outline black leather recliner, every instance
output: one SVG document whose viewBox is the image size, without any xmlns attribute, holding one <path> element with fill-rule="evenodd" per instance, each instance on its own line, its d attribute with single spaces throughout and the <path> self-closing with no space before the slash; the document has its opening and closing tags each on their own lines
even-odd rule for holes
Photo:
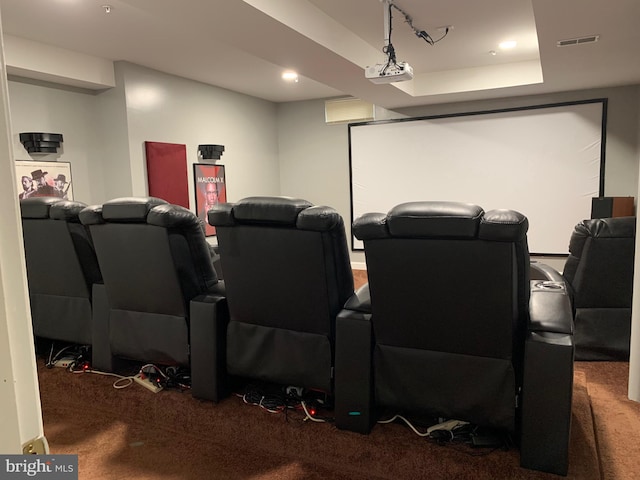
<svg viewBox="0 0 640 480">
<path fill-rule="evenodd" d="M 92 345 L 92 292 L 93 284 L 103 281 L 88 230 L 79 222 L 78 213 L 87 206 L 80 202 L 63 200 L 57 197 L 32 197 L 20 201 L 27 272 L 34 335 L 38 337 L 83 345 Z"/>
<path fill-rule="evenodd" d="M 224 358 L 224 342 L 216 343 L 218 337 L 223 338 L 227 320 L 223 285 L 216 277 L 207 243 L 196 215 L 184 208 L 153 197 L 112 199 L 101 206 L 90 206 L 80 213 L 81 222 L 90 228 L 104 280 L 104 291 L 99 294 L 109 303 L 108 314 L 94 320 L 94 368 L 113 371 L 115 357 L 164 365 L 191 366 L 192 392 L 195 396 L 207 395 L 217 400 L 223 390 L 224 364 L 218 360 Z"/>
<path fill-rule="evenodd" d="M 572 297 L 575 316 L 575 330 L 576 360 L 628 360 L 629 356 L 635 243 L 636 217 L 609 218 L 585 220 L 576 226 L 570 240 L 570 255 L 565 263 L 563 274 Z"/>
<path fill-rule="evenodd" d="M 522 466 L 562 474 L 567 473 L 573 373 L 572 319 L 569 299 L 562 282 L 529 281 L 528 220 L 520 213 L 508 210 L 485 212 L 476 205 L 443 202 L 417 202 L 398 205 L 387 214 L 365 214 L 352 225 L 356 237 L 364 241 L 369 282 L 352 297 L 338 317 L 336 345 L 336 426 L 366 434 L 376 420 L 375 409 L 381 407 L 411 414 L 467 421 L 477 425 L 503 429 L 514 434 L 520 444 Z"/>
<path fill-rule="evenodd" d="M 353 293 L 353 281 L 342 217 L 332 208 L 312 205 L 309 201 L 284 197 L 250 197 L 233 204 L 220 204 L 208 212 L 208 222 L 216 228 L 230 316 L 227 334 L 227 367 L 230 374 L 281 384 L 332 392 L 333 385 L 335 318 L 345 302 Z"/>
</svg>

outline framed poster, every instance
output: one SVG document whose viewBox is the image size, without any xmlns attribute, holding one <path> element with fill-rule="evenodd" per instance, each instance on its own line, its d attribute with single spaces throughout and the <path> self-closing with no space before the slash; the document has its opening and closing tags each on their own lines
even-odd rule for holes
<svg viewBox="0 0 640 480">
<path fill-rule="evenodd" d="M 205 223 L 205 232 L 206 236 L 212 236 L 216 234 L 215 228 L 207 223 L 207 211 L 214 205 L 227 202 L 225 172 L 224 165 L 200 164 L 194 164 L 194 176 L 196 209 L 196 213 Z"/>
<path fill-rule="evenodd" d="M 73 200 L 73 191 L 70 162 L 49 162 L 27 161 L 19 160 L 15 162 L 16 166 L 16 178 L 18 195 L 20 199 L 36 196 L 56 196 L 64 199 Z"/>
</svg>

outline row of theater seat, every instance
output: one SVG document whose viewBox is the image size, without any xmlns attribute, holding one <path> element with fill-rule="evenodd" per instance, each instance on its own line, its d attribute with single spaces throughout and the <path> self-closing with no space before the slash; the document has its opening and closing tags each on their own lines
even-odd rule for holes
<svg viewBox="0 0 640 480">
<path fill-rule="evenodd" d="M 27 265 L 35 335 L 51 339 L 92 345 L 94 368 L 113 372 L 118 358 L 191 368 L 192 395 L 217 402 L 228 393 L 228 374 L 324 391 L 334 396 L 337 427 L 367 434 L 375 421 L 377 408 L 386 407 L 418 414 L 460 419 L 509 431 L 517 437 L 524 467 L 564 474 L 567 469 L 574 347 L 571 304 L 561 277 L 546 275 L 550 281 L 531 281 L 526 235 L 528 220 L 516 211 L 486 211 L 475 205 L 441 202 L 419 202 L 397 206 L 387 214 L 367 214 L 353 225 L 355 235 L 364 242 L 370 284 L 354 292 L 343 218 L 333 209 L 286 197 L 251 197 L 232 204 L 221 204 L 208 213 L 208 222 L 216 227 L 224 280 L 219 282 L 199 220 L 191 211 L 156 198 L 120 198 L 95 207 L 47 197 L 21 201 Z"/>
</svg>

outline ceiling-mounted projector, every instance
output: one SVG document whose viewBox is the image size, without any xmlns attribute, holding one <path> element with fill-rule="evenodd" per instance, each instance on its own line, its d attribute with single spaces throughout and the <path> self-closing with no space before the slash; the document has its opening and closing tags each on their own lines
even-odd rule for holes
<svg viewBox="0 0 640 480">
<path fill-rule="evenodd" d="M 373 66 L 369 66 L 365 68 L 365 78 L 376 84 L 384 84 L 396 82 L 407 81 L 413 79 L 413 69 L 406 61 L 393 64 L 385 63 L 380 63 Z"/>
</svg>

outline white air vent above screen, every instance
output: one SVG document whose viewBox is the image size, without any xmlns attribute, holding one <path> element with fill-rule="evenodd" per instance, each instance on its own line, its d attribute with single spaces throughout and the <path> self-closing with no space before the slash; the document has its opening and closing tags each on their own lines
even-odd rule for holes
<svg viewBox="0 0 640 480">
<path fill-rule="evenodd" d="M 557 41 L 557 46 L 562 47 L 574 45 L 579 45 L 583 44 L 594 43 L 598 41 L 600 36 L 598 35 L 590 35 L 592 36 L 587 36 L 576 38 Z"/>
<path fill-rule="evenodd" d="M 366 121 L 370 121 L 374 119 L 374 105 L 368 102 L 355 98 L 329 100 L 325 101 L 325 119 L 327 124 L 335 124 Z"/>
</svg>

